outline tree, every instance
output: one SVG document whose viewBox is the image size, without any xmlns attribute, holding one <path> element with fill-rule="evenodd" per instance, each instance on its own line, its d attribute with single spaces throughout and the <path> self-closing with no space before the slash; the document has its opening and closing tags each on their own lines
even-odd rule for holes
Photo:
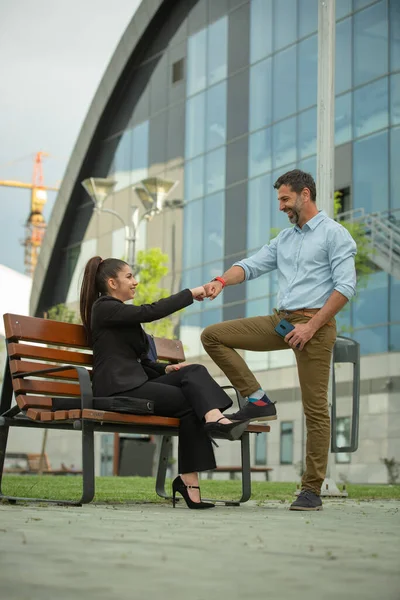
<svg viewBox="0 0 400 600">
<path fill-rule="evenodd" d="M 162 252 L 160 248 L 152 248 L 148 250 L 138 251 L 136 259 L 136 263 L 139 273 L 139 284 L 136 290 L 136 295 L 133 302 L 135 305 L 150 304 L 170 295 L 169 290 L 159 286 L 160 280 L 168 274 L 168 255 Z M 174 325 L 171 317 L 166 317 L 155 322 L 146 324 L 145 328 L 146 332 L 158 337 L 173 339 L 173 331 Z"/>
<path fill-rule="evenodd" d="M 61 303 L 51 307 L 46 313 L 45 318 L 58 321 L 74 324 L 79 324 L 80 320 L 78 316 L 74 310 L 70 309 L 67 305 Z"/>
<path fill-rule="evenodd" d="M 359 290 L 366 287 L 368 276 L 374 272 L 371 263 L 371 257 L 373 253 L 373 250 L 370 245 L 370 242 L 366 233 L 364 224 L 350 221 L 340 221 L 340 224 L 350 233 L 357 245 L 357 253 L 355 258 L 355 262 L 357 277 L 357 286 Z M 334 218 L 336 219 L 341 209 L 341 192 L 337 191 L 334 195 Z"/>
</svg>

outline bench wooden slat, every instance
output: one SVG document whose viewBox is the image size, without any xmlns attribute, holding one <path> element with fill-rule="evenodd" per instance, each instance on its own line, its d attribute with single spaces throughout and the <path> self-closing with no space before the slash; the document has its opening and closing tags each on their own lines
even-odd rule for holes
<svg viewBox="0 0 400 600">
<path fill-rule="evenodd" d="M 53 413 L 54 417 L 53 417 L 55 421 L 62 420 L 67 420 L 69 415 L 68 416 L 69 411 L 67 410 L 58 410 Z"/>
<path fill-rule="evenodd" d="M 70 409 L 68 412 L 68 418 L 72 420 L 79 419 L 81 418 L 82 413 L 81 409 Z"/>
<path fill-rule="evenodd" d="M 72 409 L 70 410 L 60 410 L 56 411 L 53 413 L 55 422 L 56 421 L 65 420 L 73 420 L 81 418 L 81 413 L 82 413 L 81 409 Z"/>
<path fill-rule="evenodd" d="M 52 398 L 40 397 L 31 396 L 19 395 L 16 399 L 17 404 L 21 410 L 26 410 L 29 408 L 52 408 Z"/>
<path fill-rule="evenodd" d="M 86 348 L 87 344 L 84 328 L 80 325 L 70 324 L 52 320 L 28 317 L 12 314 L 4 314 L 5 333 L 7 340 L 14 341 L 21 340 L 46 344 L 53 344 L 59 346 L 68 346 Z"/>
<path fill-rule="evenodd" d="M 29 453 L 26 455 L 28 462 L 30 471 L 35 472 L 39 470 L 41 458 L 42 456 L 43 466 L 43 471 L 50 471 L 51 467 L 48 457 L 45 452 L 43 456 L 39 453 Z"/>
<path fill-rule="evenodd" d="M 256 425 L 252 424 L 250 425 L 249 425 L 246 431 L 249 432 L 254 433 L 258 433 L 269 432 L 270 430 L 270 426 L 268 425 Z"/>
<path fill-rule="evenodd" d="M 10 360 L 10 369 L 12 374 L 19 374 L 27 372 L 33 372 L 42 370 L 54 367 L 58 368 L 61 365 L 52 365 L 48 363 L 39 363 L 27 361 L 17 360 Z M 77 372 L 73 369 L 66 369 L 65 371 L 61 371 L 54 373 L 50 373 L 38 375 L 38 377 L 49 379 L 60 379 L 77 380 L 78 376 Z M 91 369 L 88 369 L 88 372 L 91 373 Z"/>
<path fill-rule="evenodd" d="M 85 366 L 91 366 L 93 361 L 93 357 L 91 353 L 87 353 L 71 350 L 64 350 L 50 347 L 38 346 L 28 344 L 12 342 L 8 344 L 8 354 L 10 359 L 31 358 L 31 359 L 46 360 L 56 363 L 60 363 L 73 364 Z"/>
<path fill-rule="evenodd" d="M 16 394 L 22 393 L 27 394 L 31 393 L 55 396 L 67 396 L 80 397 L 80 388 L 78 384 L 57 382 L 52 382 L 45 380 L 15 379 L 13 383 L 14 390 Z"/>
<path fill-rule="evenodd" d="M 53 421 L 55 413 L 51 411 L 47 410 L 43 410 L 40 414 L 40 416 L 39 420 L 45 422 Z"/>
<path fill-rule="evenodd" d="M 152 425 L 170 427 L 179 427 L 179 419 L 170 417 L 150 416 L 126 414 L 108 411 L 104 411 L 92 409 L 85 409 L 81 412 L 83 418 L 96 421 L 113 422 L 132 424 Z"/>
<path fill-rule="evenodd" d="M 215 473 L 219 472 L 222 473 L 224 472 L 229 473 L 235 473 L 242 472 L 242 467 L 240 466 L 218 466 L 212 471 Z M 274 470 L 272 467 L 257 467 L 251 466 L 251 471 L 255 473 L 266 473 Z"/>
<path fill-rule="evenodd" d="M 26 416 L 35 421 L 37 421 L 41 420 L 41 414 L 44 412 L 50 412 L 46 409 L 42 408 L 29 408 L 26 412 Z"/>
</svg>

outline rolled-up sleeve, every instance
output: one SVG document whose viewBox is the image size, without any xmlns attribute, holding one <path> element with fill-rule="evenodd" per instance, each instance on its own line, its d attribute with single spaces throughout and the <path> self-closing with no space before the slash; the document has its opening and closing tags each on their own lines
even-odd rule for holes
<svg viewBox="0 0 400 600">
<path fill-rule="evenodd" d="M 249 280 L 254 279 L 277 268 L 277 243 L 278 237 L 275 238 L 268 244 L 264 246 L 255 254 L 250 257 L 237 262 L 232 266 L 239 266 L 245 271 L 245 280 Z"/>
<path fill-rule="evenodd" d="M 332 277 L 334 285 L 334 289 L 342 294 L 349 300 L 356 294 L 356 280 L 355 257 L 357 250 L 356 243 L 348 231 L 342 226 L 335 229 L 334 234 L 330 241 L 329 248 L 329 257 L 332 273 Z"/>
</svg>

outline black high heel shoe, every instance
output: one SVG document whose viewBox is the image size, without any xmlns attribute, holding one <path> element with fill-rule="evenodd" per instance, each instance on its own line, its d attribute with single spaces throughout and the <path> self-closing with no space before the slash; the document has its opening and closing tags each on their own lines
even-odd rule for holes
<svg viewBox="0 0 400 600">
<path fill-rule="evenodd" d="M 211 437 L 216 436 L 216 437 L 233 441 L 238 440 L 242 435 L 247 428 L 250 422 L 249 420 L 241 421 L 235 421 L 227 424 L 223 424 L 218 422 L 227 417 L 224 416 L 214 422 L 205 423 L 204 428 L 207 434 Z"/>
<path fill-rule="evenodd" d="M 183 482 L 182 478 L 178 475 L 174 480 L 172 484 L 173 496 L 173 506 L 175 509 L 176 499 L 175 497 L 177 492 L 181 494 L 185 501 L 189 509 L 206 509 L 215 507 L 215 505 L 211 503 L 201 502 L 194 502 L 190 497 L 188 492 L 188 488 L 196 489 L 200 489 L 199 486 L 188 486 Z"/>
</svg>

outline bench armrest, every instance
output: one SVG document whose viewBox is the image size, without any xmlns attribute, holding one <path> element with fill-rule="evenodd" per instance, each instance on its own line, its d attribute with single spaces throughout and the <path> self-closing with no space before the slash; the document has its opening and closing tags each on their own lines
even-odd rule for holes
<svg viewBox="0 0 400 600">
<path fill-rule="evenodd" d="M 42 374 L 46 374 L 55 373 L 61 371 L 74 370 L 77 372 L 80 390 L 81 404 L 81 409 L 93 409 L 93 395 L 90 376 L 89 373 L 85 367 L 73 365 L 64 365 L 64 366 L 48 368 L 38 371 L 25 372 L 23 373 L 13 375 L 13 379 L 23 378 L 29 376 L 36 376 Z"/>
<path fill-rule="evenodd" d="M 235 391 L 236 397 L 238 403 L 239 409 L 243 407 L 241 406 L 244 406 L 245 402 L 240 393 L 238 389 L 231 385 L 225 385 L 220 387 L 223 389 L 232 389 Z"/>
</svg>

